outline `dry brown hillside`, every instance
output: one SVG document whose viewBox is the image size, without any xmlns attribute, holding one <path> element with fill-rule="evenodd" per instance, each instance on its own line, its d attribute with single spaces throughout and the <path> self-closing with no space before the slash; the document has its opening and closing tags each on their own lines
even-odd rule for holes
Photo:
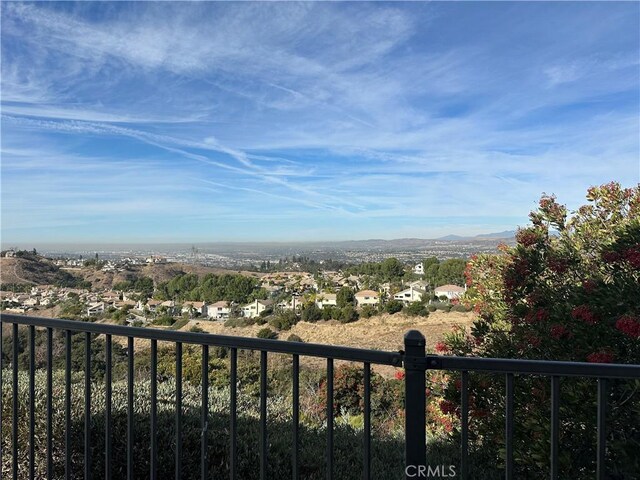
<svg viewBox="0 0 640 480">
<path fill-rule="evenodd" d="M 174 263 L 130 266 L 127 270 L 114 272 L 107 272 L 90 267 L 59 267 L 49 260 L 38 256 L 33 258 L 29 257 L 24 258 L 10 257 L 0 257 L 0 282 L 4 284 L 32 284 L 42 285 L 59 283 L 68 284 L 71 276 L 91 282 L 94 290 L 110 289 L 114 284 L 146 276 L 152 278 L 156 284 L 168 281 L 177 275 L 185 273 L 191 273 L 203 276 L 208 273 L 219 274 L 240 274 L 258 277 L 263 275 L 255 272 L 237 271 L 191 264 Z"/>
<path fill-rule="evenodd" d="M 71 273 L 62 270 L 52 262 L 41 257 L 33 257 L 29 256 L 24 258 L 12 257 L 4 257 L 0 258 L 0 283 L 5 284 L 24 284 L 45 285 L 65 281 L 69 281 Z"/>
<path fill-rule="evenodd" d="M 289 331 L 280 332 L 279 339 L 286 340 L 290 334 L 298 335 L 304 342 L 393 351 L 403 349 L 403 337 L 406 331 L 416 329 L 422 332 L 427 340 L 427 347 L 433 349 L 435 343 L 442 340 L 444 334 L 450 332 L 454 326 L 459 325 L 469 329 L 476 317 L 474 313 L 448 312 L 435 311 L 428 318 L 407 316 L 400 313 L 392 315 L 384 314 L 367 319 L 362 319 L 352 323 L 344 324 L 334 321 L 312 323 L 300 322 Z M 192 320 L 180 329 L 187 332 L 192 326 L 197 326 L 209 333 L 225 335 L 254 337 L 263 326 L 256 325 L 232 328 L 225 327 L 222 322 Z M 303 357 L 303 364 L 323 367 L 325 360 Z M 375 371 L 387 375 L 393 375 L 395 368 L 376 366 Z M 139 341 L 139 347 L 148 349 L 148 341 Z"/>
</svg>

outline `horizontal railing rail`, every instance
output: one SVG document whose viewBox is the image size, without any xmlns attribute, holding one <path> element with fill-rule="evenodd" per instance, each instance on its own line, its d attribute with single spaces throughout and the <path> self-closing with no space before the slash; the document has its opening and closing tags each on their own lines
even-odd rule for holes
<svg viewBox="0 0 640 480">
<path fill-rule="evenodd" d="M 640 365 L 614 364 L 598 364 L 582 362 L 571 362 L 513 359 L 506 359 L 428 355 L 417 363 L 423 364 L 425 369 L 431 369 L 461 371 L 482 371 L 498 373 L 530 374 L 534 375 L 551 376 L 556 375 L 566 377 L 577 376 L 595 378 L 601 377 L 614 378 L 640 378 Z"/>
<path fill-rule="evenodd" d="M 126 337 L 126 478 L 134 477 L 134 413 L 136 409 L 136 395 L 134 385 L 135 339 L 150 340 L 149 478 L 158 478 L 159 461 L 158 426 L 158 341 L 175 344 L 175 419 L 174 423 L 175 479 L 183 476 L 183 343 L 201 346 L 202 372 L 209 371 L 209 347 L 226 347 L 229 352 L 229 471 L 231 480 L 238 479 L 238 351 L 243 350 L 259 351 L 259 465 L 260 479 L 267 479 L 269 450 L 267 415 L 267 367 L 268 353 L 291 355 L 292 422 L 291 441 L 291 471 L 294 479 L 300 478 L 300 356 L 326 358 L 326 478 L 334 479 L 334 360 L 343 360 L 361 364 L 364 378 L 363 392 L 362 473 L 365 479 L 371 478 L 371 365 L 405 367 L 405 478 L 419 478 L 427 466 L 426 431 L 426 371 L 441 370 L 460 372 L 460 423 L 461 427 L 460 478 L 474 478 L 469 469 L 469 391 L 470 373 L 481 372 L 505 376 L 505 479 L 513 479 L 515 466 L 513 449 L 515 392 L 519 375 L 551 376 L 551 449 L 549 455 L 551 480 L 559 478 L 560 384 L 561 377 L 584 377 L 597 379 L 597 479 L 607 479 L 605 460 L 606 447 L 607 391 L 609 379 L 640 379 L 640 365 L 616 365 L 568 362 L 427 355 L 425 338 L 419 331 L 409 331 L 404 337 L 404 351 L 393 352 L 327 345 L 135 327 L 28 316 L 1 314 L 0 325 L 10 324 L 12 341 L 11 410 L 11 476 L 15 479 L 22 478 L 19 467 L 18 396 L 19 325 L 27 328 L 28 334 L 25 349 L 28 354 L 28 478 L 35 478 L 35 443 L 39 437 L 35 431 L 35 414 L 36 332 L 44 329 L 46 333 L 46 478 L 54 478 L 54 460 L 52 452 L 53 412 L 53 331 L 64 332 L 64 478 L 73 478 L 72 459 L 72 335 L 84 335 L 84 478 L 92 478 L 92 432 L 91 389 L 97 387 L 92 382 L 92 335 L 104 335 L 104 478 L 114 478 L 112 398 L 113 337 Z M 200 476 L 208 479 L 209 405 L 209 375 L 201 375 L 201 431 Z M 4 369 L 0 368 L 0 386 Z M 4 453 L 0 450 L 0 465 Z M 0 327 L 0 346 L 3 333 Z"/>
</svg>

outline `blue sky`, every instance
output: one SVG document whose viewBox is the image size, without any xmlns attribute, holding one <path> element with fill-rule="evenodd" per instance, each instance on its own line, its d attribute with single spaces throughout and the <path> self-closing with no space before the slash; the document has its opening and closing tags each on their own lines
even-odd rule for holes
<svg viewBox="0 0 640 480">
<path fill-rule="evenodd" d="M 572 208 L 582 204 L 587 187 L 617 179 L 627 186 L 640 182 L 640 3 L 572 3 L 40 3 L 2 3 L 2 245 L 50 242 L 193 242 L 277 240 L 315 240 L 420 237 L 500 231 L 522 225 L 542 192 L 554 193 Z"/>
</svg>

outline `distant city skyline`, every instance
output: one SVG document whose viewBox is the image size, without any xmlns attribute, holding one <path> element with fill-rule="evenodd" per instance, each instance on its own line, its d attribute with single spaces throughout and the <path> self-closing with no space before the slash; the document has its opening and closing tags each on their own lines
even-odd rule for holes
<svg viewBox="0 0 640 480">
<path fill-rule="evenodd" d="M 616 180 L 629 187 L 640 182 L 640 6 L 637 2 L 224 3 L 74 2 L 9 3 L 2 4 L 2 53 L 1 238 L 3 248 L 51 243 L 162 243 L 326 241 L 439 237 L 451 234 L 470 236 L 522 227 L 543 192 L 554 194 L 571 209 L 584 203 L 587 187 Z"/>
</svg>

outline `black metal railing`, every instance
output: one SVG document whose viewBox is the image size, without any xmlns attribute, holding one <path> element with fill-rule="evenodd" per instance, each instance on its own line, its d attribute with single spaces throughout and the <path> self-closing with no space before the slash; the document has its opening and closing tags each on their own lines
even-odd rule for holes
<svg viewBox="0 0 640 480">
<path fill-rule="evenodd" d="M 419 478 L 427 465 L 426 430 L 426 373 L 429 369 L 461 372 L 461 430 L 460 477 L 467 479 L 474 477 L 469 470 L 469 372 L 489 372 L 505 375 L 505 479 L 514 479 L 513 437 L 514 431 L 514 391 L 517 375 L 539 375 L 551 377 L 551 448 L 549 454 L 551 478 L 558 479 L 560 377 L 591 377 L 597 379 L 597 479 L 607 479 L 605 468 L 607 401 L 606 393 L 608 379 L 640 378 L 640 366 L 478 358 L 426 355 L 426 340 L 419 331 L 410 331 L 405 334 L 405 351 L 391 352 L 336 346 L 133 327 L 13 315 L 1 315 L 0 326 L 11 325 L 12 358 L 12 387 L 11 466 L 9 474 L 14 480 L 19 478 L 18 388 L 19 350 L 19 325 L 25 326 L 28 332 L 29 375 L 28 396 L 28 478 L 36 478 L 35 463 L 35 418 L 36 328 L 46 330 L 46 478 L 54 478 L 53 438 L 53 331 L 64 331 L 64 396 L 64 477 L 72 479 L 72 334 L 84 334 L 84 478 L 92 478 L 91 396 L 92 335 L 104 335 L 105 388 L 104 439 L 104 478 L 113 478 L 112 359 L 113 337 L 126 337 L 127 369 L 126 478 L 134 477 L 134 424 L 135 420 L 134 369 L 135 339 L 150 339 L 150 401 L 149 478 L 159 478 L 158 411 L 158 342 L 172 342 L 175 346 L 175 450 L 175 479 L 183 475 L 183 408 L 182 404 L 183 372 L 183 344 L 201 345 L 202 372 L 208 371 L 210 347 L 225 347 L 229 349 L 229 472 L 232 480 L 238 478 L 238 393 L 238 350 L 260 351 L 259 386 L 259 471 L 261 479 L 266 479 L 268 469 L 267 378 L 267 360 L 270 353 L 288 354 L 292 359 L 292 397 L 291 467 L 294 480 L 300 476 L 300 356 L 326 358 L 326 475 L 329 480 L 335 478 L 334 453 L 334 360 L 344 360 L 361 364 L 364 371 L 362 467 L 363 477 L 368 480 L 372 475 L 371 422 L 371 365 L 386 365 L 405 368 L 405 478 Z M 208 375 L 201 374 L 201 432 L 200 477 L 208 478 L 209 385 Z M 0 466 L 5 453 L 0 450 Z M 0 367 L 0 386 L 4 369 Z"/>
</svg>

